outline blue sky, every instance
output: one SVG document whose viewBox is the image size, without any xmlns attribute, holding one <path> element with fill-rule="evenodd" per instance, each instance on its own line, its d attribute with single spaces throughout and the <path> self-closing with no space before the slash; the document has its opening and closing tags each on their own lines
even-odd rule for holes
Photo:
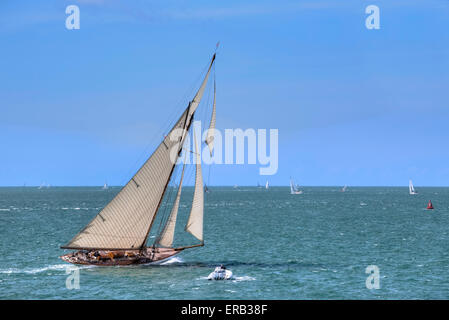
<svg viewBox="0 0 449 320">
<path fill-rule="evenodd" d="M 218 41 L 221 43 L 216 65 L 217 87 L 217 125 L 218 129 L 233 128 L 279 128 L 279 170 L 275 176 L 259 176 L 259 165 L 216 165 L 211 168 L 210 183 L 214 185 L 253 185 L 269 180 L 272 185 L 287 185 L 290 175 L 301 185 L 407 185 L 410 178 L 419 186 L 449 186 L 449 180 L 449 1 L 438 0 L 418 1 L 142 1 L 95 0 L 72 1 L 7 1 L 0 1 L 0 185 L 39 185 L 44 181 L 53 185 L 102 185 L 105 181 L 113 185 L 123 184 L 151 152 L 151 146 L 160 139 L 161 127 L 181 107 L 185 106 Z M 81 29 L 68 31 L 65 27 L 65 7 L 71 4 L 79 5 L 81 13 Z M 365 29 L 365 7 L 371 3 L 380 7 L 380 30 Z"/>
</svg>

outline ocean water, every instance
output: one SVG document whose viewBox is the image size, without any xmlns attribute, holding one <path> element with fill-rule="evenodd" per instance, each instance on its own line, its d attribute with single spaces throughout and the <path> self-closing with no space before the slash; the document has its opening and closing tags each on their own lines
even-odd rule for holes
<svg viewBox="0 0 449 320">
<path fill-rule="evenodd" d="M 54 187 L 45 189 L 25 188 L 0 188 L 0 299 L 449 299 L 449 188 L 417 188 L 419 195 L 409 196 L 407 187 L 352 187 L 342 194 L 339 187 L 304 187 L 303 195 L 290 195 L 288 187 L 273 187 L 268 190 L 251 187 L 213 187 L 207 195 L 204 229 L 205 247 L 186 250 L 163 264 L 125 267 L 80 267 L 79 272 L 79 289 L 70 290 L 65 286 L 72 267 L 57 257 L 65 252 L 58 247 L 65 244 L 118 192 L 119 188 L 102 189 L 90 187 Z M 194 240 L 182 232 L 188 210 L 188 199 L 192 192 L 188 186 L 183 196 L 177 233 L 179 244 L 193 244 Z M 223 263 L 234 272 L 234 279 L 229 281 L 207 281 L 206 276 L 218 265 Z M 366 267 L 375 265 L 379 268 L 380 289 L 368 289 Z M 429 198 L 433 203 L 436 210 L 425 210 Z"/>
</svg>

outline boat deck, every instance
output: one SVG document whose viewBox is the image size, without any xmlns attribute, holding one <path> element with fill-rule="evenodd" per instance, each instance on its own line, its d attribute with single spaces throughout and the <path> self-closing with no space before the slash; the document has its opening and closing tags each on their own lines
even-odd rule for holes
<svg viewBox="0 0 449 320">
<path fill-rule="evenodd" d="M 161 261 L 175 255 L 183 249 L 165 248 L 154 248 L 150 247 L 143 250 L 88 250 L 83 250 L 70 253 L 60 256 L 61 259 L 65 261 L 73 264 L 106 266 L 125 265 L 144 264 Z"/>
</svg>

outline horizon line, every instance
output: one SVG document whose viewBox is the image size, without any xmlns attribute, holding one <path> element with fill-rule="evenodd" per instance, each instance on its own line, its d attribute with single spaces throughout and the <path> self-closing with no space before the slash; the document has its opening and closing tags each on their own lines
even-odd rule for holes
<svg viewBox="0 0 449 320">
<path fill-rule="evenodd" d="M 43 185 L 42 189 L 46 189 L 56 187 L 62 187 L 60 188 L 69 187 L 75 187 L 102 188 L 104 185 L 51 185 L 48 187 Z M 348 188 L 369 187 L 399 187 L 408 188 L 408 185 L 346 185 L 347 189 Z M 246 187 L 262 188 L 265 189 L 264 185 L 257 186 L 253 185 L 207 185 L 207 187 L 229 187 L 233 188 L 237 186 L 237 188 Z M 41 186 L 39 185 L 0 185 L 0 188 L 38 188 Z M 345 186 L 345 185 L 300 185 L 301 188 L 329 187 L 334 187 L 341 188 Z M 420 188 L 427 187 L 449 187 L 449 185 L 419 185 L 414 187 Z M 126 185 L 108 185 L 108 188 L 122 188 Z M 290 185 L 271 185 L 268 187 L 290 187 Z M 194 187 L 193 183 L 192 185 L 184 185 L 184 187 Z"/>
</svg>

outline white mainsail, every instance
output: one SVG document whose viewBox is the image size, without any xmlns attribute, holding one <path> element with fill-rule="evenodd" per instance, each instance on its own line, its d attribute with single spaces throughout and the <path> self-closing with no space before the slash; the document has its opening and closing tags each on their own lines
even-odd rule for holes
<svg viewBox="0 0 449 320">
<path fill-rule="evenodd" d="M 149 233 L 177 161 L 172 161 L 171 155 L 174 148 L 181 149 L 195 111 L 201 101 L 211 69 L 215 59 L 215 53 L 210 63 L 209 68 L 201 85 L 194 98 L 178 120 L 151 156 L 131 179 L 112 200 L 100 212 L 97 216 L 66 245 L 61 248 L 70 249 L 135 249 L 144 247 Z M 185 130 L 181 138 L 171 139 L 171 135 L 180 131 Z"/>
<path fill-rule="evenodd" d="M 413 180 L 409 180 L 409 194 L 413 195 L 416 194 L 417 194 L 417 193 L 414 188 L 412 181 Z"/>
<path fill-rule="evenodd" d="M 182 170 L 181 177 L 176 198 L 169 217 L 162 232 L 159 240 L 158 241 L 159 244 L 165 247 L 171 247 L 173 243 L 176 224 L 177 217 L 179 206 L 181 195 L 182 186 L 184 174 L 185 166 L 185 161 Z"/>
<path fill-rule="evenodd" d="M 216 90 L 215 79 L 214 81 L 214 91 L 213 106 L 211 119 L 209 128 L 207 133 L 206 142 L 209 148 L 210 154 L 212 157 L 212 153 L 214 145 L 214 138 L 216 119 Z"/>
<path fill-rule="evenodd" d="M 269 183 L 267 179 L 265 187 L 267 189 L 269 189 Z"/>
<path fill-rule="evenodd" d="M 195 149 L 196 159 L 196 171 L 195 186 L 192 206 L 190 214 L 185 230 L 190 233 L 202 242 L 203 240 L 203 223 L 204 201 L 204 194 L 202 174 L 201 167 L 201 161 L 200 152 L 197 146 L 195 135 L 194 136 Z"/>
</svg>

